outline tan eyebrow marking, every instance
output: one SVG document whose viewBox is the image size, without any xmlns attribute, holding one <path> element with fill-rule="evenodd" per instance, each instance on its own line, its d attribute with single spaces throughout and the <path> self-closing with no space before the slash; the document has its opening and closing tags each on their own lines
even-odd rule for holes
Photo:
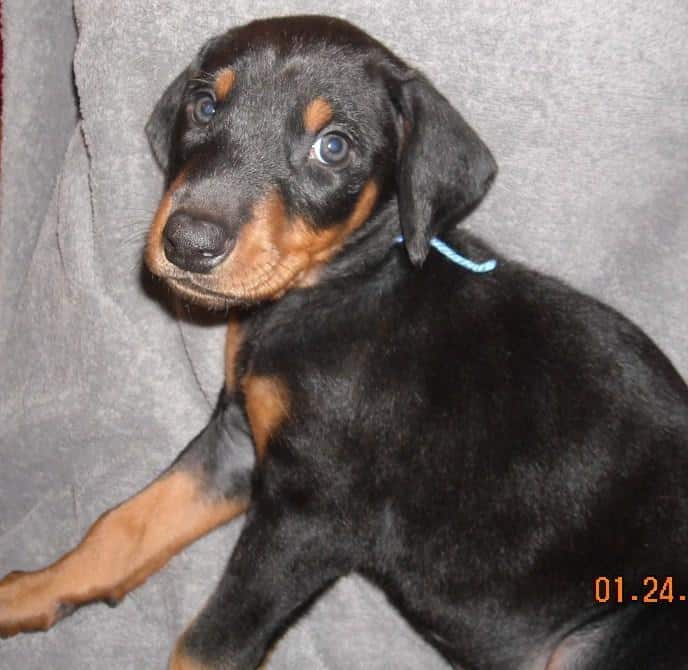
<svg viewBox="0 0 688 670">
<path fill-rule="evenodd" d="M 233 88 L 236 78 L 236 74 L 234 70 L 230 68 L 224 68 L 216 75 L 214 86 L 216 97 L 219 101 L 225 100 Z"/>
<path fill-rule="evenodd" d="M 316 134 L 331 121 L 334 115 L 334 111 L 331 105 L 323 97 L 318 97 L 308 104 L 304 111 L 303 117 L 305 129 L 312 134 Z"/>
</svg>

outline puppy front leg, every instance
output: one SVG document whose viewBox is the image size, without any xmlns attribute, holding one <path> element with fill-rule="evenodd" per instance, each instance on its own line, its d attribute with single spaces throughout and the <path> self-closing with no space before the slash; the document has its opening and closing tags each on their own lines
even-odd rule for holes
<svg viewBox="0 0 688 670">
<path fill-rule="evenodd" d="M 254 459 L 252 442 L 240 408 L 223 396 L 209 424 L 187 447 L 168 470 L 138 494 L 100 517 L 76 548 L 48 567 L 39 571 L 10 573 L 0 583 L 0 637 L 7 637 L 23 632 L 46 630 L 79 607 L 95 601 L 103 601 L 114 604 L 160 569 L 179 551 L 208 532 L 241 514 L 247 509 L 250 493 L 250 473 Z"/>
<path fill-rule="evenodd" d="M 232 557 L 219 585 L 207 604 L 179 640 L 170 661 L 170 670 L 253 670 L 259 666 L 275 637 L 311 599 L 332 582 L 352 569 L 352 564 L 341 532 L 333 532 L 332 523 L 315 515 L 286 513 L 281 510 L 258 511 L 254 502 Z"/>
</svg>

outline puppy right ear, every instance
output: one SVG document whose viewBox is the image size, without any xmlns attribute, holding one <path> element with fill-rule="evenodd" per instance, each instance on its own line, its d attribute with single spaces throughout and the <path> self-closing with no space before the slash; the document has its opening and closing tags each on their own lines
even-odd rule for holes
<svg viewBox="0 0 688 670">
<path fill-rule="evenodd" d="M 145 127 L 145 131 L 154 156 L 163 171 L 167 172 L 170 161 L 170 152 L 174 128 L 177 115 L 191 67 L 190 66 L 177 76 L 173 82 L 169 85 L 156 105 Z"/>
</svg>

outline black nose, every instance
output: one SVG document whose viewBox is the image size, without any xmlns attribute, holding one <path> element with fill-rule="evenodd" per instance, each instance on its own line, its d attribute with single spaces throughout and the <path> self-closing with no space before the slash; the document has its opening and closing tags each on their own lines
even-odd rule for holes
<svg viewBox="0 0 688 670">
<path fill-rule="evenodd" d="M 198 273 L 207 273 L 227 255 L 230 249 L 229 237 L 227 232 L 221 224 L 195 217 L 183 211 L 177 211 L 168 218 L 164 233 L 164 246 L 165 254 L 170 262 L 182 269 Z"/>
</svg>

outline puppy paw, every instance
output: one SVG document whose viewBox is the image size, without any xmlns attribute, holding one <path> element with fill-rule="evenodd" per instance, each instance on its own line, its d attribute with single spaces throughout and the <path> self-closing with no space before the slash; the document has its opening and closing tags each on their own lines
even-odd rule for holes
<svg viewBox="0 0 688 670">
<path fill-rule="evenodd" d="M 73 606 L 58 602 L 52 592 L 50 576 L 41 571 L 37 572 L 23 572 L 18 571 L 7 574 L 0 582 L 0 637 L 7 638 L 23 632 L 46 631 L 62 618 L 72 612 Z"/>
</svg>

